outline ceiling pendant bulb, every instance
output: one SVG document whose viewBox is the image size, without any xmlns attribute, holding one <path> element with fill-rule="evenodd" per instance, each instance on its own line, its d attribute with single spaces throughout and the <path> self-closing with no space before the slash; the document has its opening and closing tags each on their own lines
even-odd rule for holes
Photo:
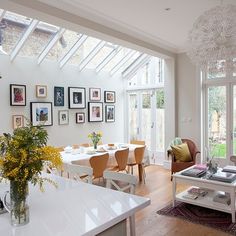
<svg viewBox="0 0 236 236">
<path fill-rule="evenodd" d="M 206 70 L 209 64 L 214 63 L 221 60 L 232 61 L 236 58 L 236 5 L 226 5 L 222 4 L 203 13 L 195 22 L 192 29 L 189 33 L 188 37 L 189 47 L 187 54 L 194 63 L 199 66 L 201 70 Z M 228 71 L 234 69 L 233 63 L 229 63 L 226 66 Z"/>
</svg>

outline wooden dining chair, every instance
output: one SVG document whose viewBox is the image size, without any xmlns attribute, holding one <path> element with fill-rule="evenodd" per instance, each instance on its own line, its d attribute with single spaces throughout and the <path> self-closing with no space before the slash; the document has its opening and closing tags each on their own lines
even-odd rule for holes
<svg viewBox="0 0 236 236">
<path fill-rule="evenodd" d="M 68 174 L 68 178 L 71 178 L 78 181 L 81 181 L 92 184 L 93 169 L 91 167 L 87 166 L 83 166 L 75 164 L 65 163 L 63 165 L 63 171 L 67 173 Z"/>
<path fill-rule="evenodd" d="M 132 140 L 131 139 L 130 144 L 142 145 L 145 145 L 145 141 L 141 140 Z"/>
<path fill-rule="evenodd" d="M 83 144 L 79 144 L 79 146 L 84 147 L 90 147 L 90 144 L 88 143 L 81 143 Z"/>
<path fill-rule="evenodd" d="M 135 188 L 137 183 L 137 179 L 135 176 L 128 174 L 124 173 L 120 173 L 111 171 L 104 171 L 104 178 L 106 181 L 106 187 L 109 188 L 114 188 L 119 191 L 126 192 L 128 191 L 129 193 L 134 194 L 135 192 Z M 129 217 L 130 225 L 130 234 L 131 236 L 135 236 L 135 216 L 133 215 Z"/>
<path fill-rule="evenodd" d="M 93 156 L 89 159 L 90 164 L 93 170 L 93 179 L 99 178 L 103 177 L 103 173 L 104 171 L 107 167 L 108 159 L 109 159 L 109 155 L 110 154 L 106 153 L 105 154 Z"/>
<path fill-rule="evenodd" d="M 125 171 L 127 172 L 126 168 L 127 166 L 128 159 L 129 153 L 129 148 L 128 148 L 121 150 L 117 150 L 115 153 L 115 157 L 117 164 L 117 166 L 112 167 L 114 168 L 108 169 L 111 171 L 117 171 L 117 172 L 121 171 Z"/>
<path fill-rule="evenodd" d="M 64 151 L 65 146 L 59 146 L 61 147 L 56 147 L 56 149 L 60 152 Z"/>
<path fill-rule="evenodd" d="M 141 182 L 143 177 L 144 181 L 145 184 L 145 170 L 143 166 L 143 162 L 145 149 L 146 146 L 142 146 L 144 147 L 136 147 L 134 151 L 135 161 L 134 163 L 128 163 L 128 168 L 131 168 L 131 174 L 133 174 L 133 167 L 136 165 L 138 165 L 139 175 L 139 179 Z"/>
<path fill-rule="evenodd" d="M 79 149 L 79 146 L 81 146 L 77 144 L 73 144 L 72 147 L 74 149 Z"/>
</svg>

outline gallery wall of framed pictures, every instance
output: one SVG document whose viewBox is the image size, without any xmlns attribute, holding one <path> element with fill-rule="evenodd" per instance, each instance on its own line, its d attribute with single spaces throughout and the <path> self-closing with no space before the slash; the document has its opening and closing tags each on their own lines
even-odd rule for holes
<svg viewBox="0 0 236 236">
<path fill-rule="evenodd" d="M 48 85 L 33 85 L 35 88 L 35 97 L 36 101 L 29 101 L 30 107 L 30 115 L 31 121 L 34 126 L 38 125 L 49 126 L 53 126 L 53 114 L 58 117 L 58 125 L 69 125 L 70 121 L 76 124 L 83 124 L 87 122 L 102 122 L 104 121 L 108 123 L 115 122 L 115 113 L 116 91 L 103 90 L 104 97 L 102 99 L 102 88 L 96 88 L 72 87 L 54 86 L 53 89 L 48 88 Z M 26 89 L 26 85 L 16 84 L 10 84 L 10 106 L 27 106 Z M 25 120 L 23 112 L 22 114 L 14 114 L 12 117 L 12 124 L 13 129 L 24 126 L 24 120 Z M 68 99 L 65 104 L 65 89 L 68 89 Z M 88 93 L 88 105 L 86 110 L 86 89 Z M 70 119 L 73 113 L 75 114 L 75 119 Z M 63 109 L 61 110 L 54 110 L 58 107 Z M 62 108 L 66 108 L 66 104 L 68 104 L 68 110 Z M 49 98 L 54 98 L 52 103 Z M 77 109 L 75 113 L 71 109 Z M 41 98 L 45 98 L 42 102 Z M 87 115 L 85 114 L 87 109 Z M 46 99 L 50 101 L 45 101 Z M 33 89 L 31 85 L 31 89 Z"/>
</svg>

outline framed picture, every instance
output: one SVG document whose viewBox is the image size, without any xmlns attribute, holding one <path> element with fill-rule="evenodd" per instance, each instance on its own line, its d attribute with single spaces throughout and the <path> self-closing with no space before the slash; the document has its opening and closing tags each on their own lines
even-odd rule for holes
<svg viewBox="0 0 236 236">
<path fill-rule="evenodd" d="M 103 103 L 101 102 L 89 102 L 88 105 L 88 121 L 91 122 L 102 122 L 103 120 Z"/>
<path fill-rule="evenodd" d="M 105 103 L 115 103 L 115 91 L 104 91 L 104 99 Z"/>
<path fill-rule="evenodd" d="M 36 97 L 41 98 L 46 98 L 47 96 L 47 86 L 45 85 L 36 85 Z"/>
<path fill-rule="evenodd" d="M 54 87 L 54 106 L 64 106 L 64 87 Z"/>
<path fill-rule="evenodd" d="M 86 93 L 85 88 L 75 87 L 68 87 L 68 98 L 69 108 L 72 109 L 81 109 L 86 108 Z"/>
<path fill-rule="evenodd" d="M 100 101 L 101 99 L 101 89 L 99 88 L 89 88 L 89 97 L 90 101 Z"/>
<path fill-rule="evenodd" d="M 115 122 L 115 106 L 113 105 L 106 105 L 105 108 L 105 121 L 108 122 Z"/>
<path fill-rule="evenodd" d="M 85 113 L 76 113 L 76 123 L 85 123 Z"/>
<path fill-rule="evenodd" d="M 50 102 L 32 102 L 30 103 L 31 121 L 33 126 L 41 125 L 46 126 L 50 126 L 53 124 L 52 109 L 52 103 Z"/>
<path fill-rule="evenodd" d="M 24 127 L 24 116 L 22 115 L 13 115 L 12 117 L 13 125 L 13 129 Z"/>
<path fill-rule="evenodd" d="M 26 106 L 26 87 L 25 85 L 11 84 L 10 85 L 10 105 L 13 106 Z"/>
<path fill-rule="evenodd" d="M 69 123 L 69 111 L 67 110 L 62 110 L 58 112 L 59 121 L 59 125 L 68 125 Z"/>
</svg>

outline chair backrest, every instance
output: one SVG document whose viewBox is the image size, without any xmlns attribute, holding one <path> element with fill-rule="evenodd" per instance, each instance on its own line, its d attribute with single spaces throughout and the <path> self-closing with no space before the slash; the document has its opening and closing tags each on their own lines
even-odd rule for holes
<svg viewBox="0 0 236 236">
<path fill-rule="evenodd" d="M 91 167 L 78 165 L 77 164 L 63 163 L 63 171 L 67 172 L 69 175 L 69 177 L 74 179 L 78 181 L 84 181 L 82 182 L 92 183 L 92 181 L 93 169 Z"/>
<path fill-rule="evenodd" d="M 106 187 L 109 188 L 115 187 L 116 190 L 124 192 L 128 190 L 130 192 L 128 193 L 134 194 L 135 192 L 135 187 L 137 183 L 137 179 L 134 175 L 111 171 L 104 171 L 104 177 L 106 180 Z M 118 182 L 114 182 L 117 181 L 119 181 L 126 184 L 125 186 L 119 186 Z"/>
<path fill-rule="evenodd" d="M 64 146 L 59 146 L 61 147 L 56 147 L 56 149 L 60 152 L 64 151 L 65 146 L 64 148 Z"/>
<path fill-rule="evenodd" d="M 116 151 L 115 154 L 115 158 L 117 162 L 119 170 L 120 171 L 126 170 L 125 169 L 127 165 L 129 153 L 129 148 L 127 148 L 125 149 Z"/>
<path fill-rule="evenodd" d="M 92 156 L 89 161 L 91 166 L 93 169 L 93 178 L 98 178 L 103 177 L 103 173 L 104 171 L 107 167 L 108 159 L 109 159 L 109 155 L 110 154 L 106 153 L 101 155 Z"/>
<path fill-rule="evenodd" d="M 144 158 L 145 146 L 141 147 L 139 147 L 135 148 L 134 152 L 136 164 L 142 164 L 143 158 Z"/>
<path fill-rule="evenodd" d="M 145 145 L 145 141 L 141 140 L 133 140 L 129 142 L 132 144 L 143 145 Z"/>
<path fill-rule="evenodd" d="M 196 152 L 197 148 L 196 145 L 192 140 L 188 139 L 182 139 L 183 144 L 184 142 L 187 143 L 189 150 L 189 151 L 191 155 L 192 160 L 196 157 L 194 156 Z"/>
<path fill-rule="evenodd" d="M 79 146 L 81 146 L 77 144 L 73 144 L 72 147 L 74 149 L 79 149 Z"/>
<path fill-rule="evenodd" d="M 89 143 L 83 143 L 78 146 L 86 147 L 90 147 Z"/>
</svg>

